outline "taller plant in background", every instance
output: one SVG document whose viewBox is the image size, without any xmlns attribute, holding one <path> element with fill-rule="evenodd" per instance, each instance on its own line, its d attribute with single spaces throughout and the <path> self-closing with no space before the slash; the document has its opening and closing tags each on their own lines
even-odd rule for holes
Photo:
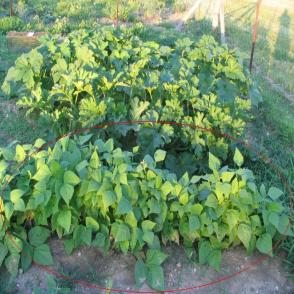
<svg viewBox="0 0 294 294">
<path fill-rule="evenodd" d="M 123 121 L 140 119 L 185 122 L 209 129 L 213 132 L 203 132 L 199 129 L 181 128 L 168 125 L 154 127 L 142 126 L 119 126 L 109 131 L 100 131 L 103 138 L 111 136 L 119 143 L 130 141 L 140 145 L 143 153 L 152 152 L 157 148 L 164 148 L 168 150 L 167 165 L 170 168 L 177 166 L 179 171 L 182 164 L 186 169 L 187 163 L 192 166 L 191 173 L 201 166 L 201 162 L 206 159 L 208 150 L 225 160 L 228 150 L 228 142 L 219 133 L 227 133 L 237 136 L 242 134 L 251 104 L 250 100 L 246 99 L 249 95 L 251 83 L 238 60 L 235 51 L 219 46 L 211 36 L 204 36 L 197 44 L 187 38 L 178 40 L 173 47 L 163 46 L 155 42 L 147 42 L 140 39 L 131 28 L 115 30 L 106 26 L 97 31 L 76 31 L 61 40 L 57 37 L 48 37 L 42 41 L 42 45 L 17 59 L 14 67 L 9 70 L 2 88 L 8 96 L 16 95 L 20 97 L 17 104 L 26 109 L 28 114 L 36 117 L 58 135 L 81 128 L 109 121 Z M 198 160 L 191 163 L 189 157 L 192 152 Z M 182 163 L 177 162 L 177 152 L 181 152 Z"/>
<path fill-rule="evenodd" d="M 124 21 L 129 21 L 133 19 L 137 10 L 138 10 L 140 5 L 138 1 L 118 0 L 109 0 L 104 2 L 102 1 L 103 6 L 102 11 L 105 15 L 106 16 L 114 20 L 118 17 L 119 20 Z"/>
<path fill-rule="evenodd" d="M 176 12 L 185 12 L 187 10 L 189 6 L 193 4 L 193 0 L 173 0 L 173 7 Z"/>
</svg>

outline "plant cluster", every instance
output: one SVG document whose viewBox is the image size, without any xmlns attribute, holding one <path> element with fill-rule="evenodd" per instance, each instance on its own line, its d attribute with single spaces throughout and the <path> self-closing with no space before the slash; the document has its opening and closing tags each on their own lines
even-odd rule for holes
<svg viewBox="0 0 294 294">
<path fill-rule="evenodd" d="M 147 18 L 158 19 L 162 16 L 171 12 L 185 12 L 193 4 L 193 0 L 159 0 L 155 1 L 135 0 L 49 0 L 18 0 L 14 2 L 14 11 L 17 16 L 21 18 L 23 22 L 27 24 L 27 27 L 33 30 L 39 30 L 43 31 L 56 32 L 56 28 L 55 23 L 57 19 L 67 19 L 68 24 L 58 32 L 73 31 L 77 27 L 79 22 L 87 19 L 88 24 L 87 28 L 93 28 L 97 23 L 97 19 L 104 17 L 115 20 L 117 16 L 117 3 L 119 10 L 118 16 L 119 20 L 131 22 L 140 21 Z M 9 0 L 3 0 L 6 1 L 5 9 L 8 14 L 9 8 Z"/>
<path fill-rule="evenodd" d="M 122 0 L 116 1 L 118 0 L 109 0 L 111 1 L 104 2 L 102 1 L 103 5 L 102 6 L 102 14 L 109 18 L 115 21 L 118 16 L 118 20 L 123 21 L 130 21 L 134 19 L 135 18 L 135 14 L 138 9 L 138 5 L 136 1 Z"/>
<path fill-rule="evenodd" d="M 15 17 L 6 17 L 0 18 L 0 34 L 5 34 L 10 31 L 22 31 L 24 28 L 25 27 L 25 23 L 18 17 L 14 16 Z"/>
<path fill-rule="evenodd" d="M 2 33 L 13 30 L 22 31 L 43 31 L 53 33 L 58 33 L 65 34 L 74 30 L 86 28 L 90 29 L 96 26 L 98 18 L 103 15 L 103 8 L 105 5 L 100 1 L 85 0 L 81 1 L 75 0 L 65 0 L 61 1 L 55 0 L 19 0 L 14 3 L 14 11 L 16 16 L 12 18 L 7 17 L 5 21 L 5 27 L 8 27 Z"/>
<path fill-rule="evenodd" d="M 163 124 L 121 125 L 99 131 L 99 140 L 88 142 L 91 136 L 78 137 L 74 140 L 64 139 L 51 148 L 33 154 L 19 171 L 14 172 L 30 152 L 45 143 L 39 139 L 34 146 L 26 145 L 0 149 L 0 265 L 4 265 L 13 276 L 19 267 L 27 269 L 33 261 L 48 265 L 54 261 L 46 241 L 53 233 L 64 238 L 65 249 L 69 253 L 81 245 L 95 245 L 105 252 L 115 247 L 125 253 L 131 252 L 137 256 L 135 271 L 137 286 L 146 280 L 152 288 L 162 290 L 164 286 L 162 264 L 167 257 L 161 250 L 162 245 L 173 242 L 184 245 L 187 252 L 197 251 L 200 264 L 207 263 L 216 269 L 220 267 L 222 250 L 242 243 L 250 254 L 256 247 L 261 253 L 272 254 L 272 242 L 281 234 L 288 235 L 288 242 L 283 244 L 291 259 L 293 232 L 289 229 L 288 210 L 277 201 L 283 192 L 273 186 L 267 190 L 263 184 L 258 188 L 252 172 L 242 167 L 243 157 L 237 149 L 234 160 L 238 168 L 220 167 L 220 162 L 214 155 L 225 160 L 229 151 L 229 141 L 219 134 L 241 135 L 244 128 L 251 102 L 256 105 L 260 98 L 256 88 L 246 75 L 235 51 L 221 47 L 210 37 L 204 36 L 198 43 L 183 38 L 176 41 L 177 34 L 166 30 L 159 35 L 157 31 L 143 30 L 138 24 L 135 29 L 127 30 L 100 29 L 96 31 L 79 31 L 64 37 L 51 37 L 44 39 L 40 47 L 20 57 L 9 72 L 2 88 L 8 96 L 19 96 L 18 104 L 46 126 L 53 129 L 55 135 L 106 122 L 134 120 L 172 121 L 196 125 L 212 131 Z M 73 30 L 97 27 L 99 17 L 116 18 L 117 0 L 19 0 L 14 8 L 18 17 L 0 18 L 0 35 L 12 30 L 35 30 L 66 34 Z M 174 11 L 185 11 L 192 1 L 164 0 L 158 1 L 120 0 L 118 20 L 131 21 L 138 17 L 159 17 L 164 8 L 173 7 Z"/>
<path fill-rule="evenodd" d="M 148 153 L 141 162 L 137 160 L 138 147 L 131 152 L 116 148 L 112 139 L 105 142 L 99 139 L 91 143 L 91 134 L 70 139 L 67 137 L 60 140 L 52 147 L 40 148 L 45 141 L 39 140 L 33 145 L 18 145 L 14 148 L 0 148 L 0 178 L 1 186 L 0 211 L 0 265 L 3 263 L 11 274 L 15 275 L 19 266 L 26 271 L 33 261 L 42 265 L 50 265 L 54 262 L 46 241 L 53 234 L 63 237 L 65 249 L 68 253 L 82 245 L 95 246 L 106 252 L 112 248 L 116 248 L 126 254 L 131 251 L 137 258 L 135 273 L 138 287 L 145 279 L 152 288 L 162 290 L 164 286 L 164 275 L 161 265 L 167 257 L 161 250 L 161 245 L 173 242 L 198 251 L 198 259 L 201 264 L 207 263 L 216 269 L 220 268 L 222 250 L 242 243 L 250 254 L 256 247 L 262 253 L 272 255 L 272 241 L 278 234 L 293 235 L 289 227 L 288 208 L 282 206 L 278 199 L 284 192 L 272 186 L 268 191 L 263 184 L 257 188 L 252 171 L 242 167 L 243 157 L 237 148 L 233 159 L 237 168 L 221 167 L 220 159 L 209 153 L 209 167 L 212 173 L 190 177 L 186 173 L 180 178 L 162 167 L 167 152 L 158 148 L 152 157 Z"/>
<path fill-rule="evenodd" d="M 205 36 L 196 43 L 187 38 L 179 39 L 174 46 L 161 46 L 155 42 L 143 41 L 134 34 L 134 29 L 122 29 L 104 28 L 97 31 L 76 31 L 61 40 L 57 37 L 48 37 L 44 39 L 41 46 L 18 58 L 14 66 L 8 72 L 2 88 L 7 95 L 21 97 L 16 104 L 26 109 L 28 114 L 37 116 L 42 124 L 54 130 L 58 135 L 84 127 L 88 127 L 105 122 L 137 120 L 152 120 L 171 121 L 194 124 L 201 128 L 211 129 L 213 132 L 204 132 L 198 129 L 176 127 L 169 125 L 157 126 L 157 128 L 146 126 L 119 126 L 110 131 L 101 132 L 108 138 L 113 137 L 119 144 L 128 141 L 140 146 L 145 153 L 152 153 L 158 148 L 175 151 L 182 150 L 183 168 L 186 168 L 191 153 L 197 155 L 197 159 L 207 159 L 207 149 L 225 160 L 228 150 L 228 143 L 218 133 L 227 133 L 235 136 L 242 134 L 251 104 L 250 100 L 245 98 L 250 94 L 251 82 L 244 73 L 235 51 L 219 46 L 211 36 Z M 169 152 L 168 167 L 179 165 L 176 161 L 176 155 Z M 192 162 L 196 167 L 200 163 Z"/>
<path fill-rule="evenodd" d="M 150 1 L 138 0 L 138 9 L 143 18 L 160 18 L 162 14 L 162 13 L 167 6 L 166 0 Z"/>
<path fill-rule="evenodd" d="M 175 12 L 183 12 L 187 11 L 189 7 L 192 7 L 193 3 L 193 1 L 189 0 L 173 0 L 172 3 L 173 8 Z"/>
</svg>

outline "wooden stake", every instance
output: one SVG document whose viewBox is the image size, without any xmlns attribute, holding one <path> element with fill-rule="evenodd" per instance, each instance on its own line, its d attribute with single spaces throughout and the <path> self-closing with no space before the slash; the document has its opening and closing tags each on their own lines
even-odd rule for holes
<svg viewBox="0 0 294 294">
<path fill-rule="evenodd" d="M 220 22 L 221 38 L 221 44 L 225 44 L 226 43 L 225 30 L 225 17 L 224 12 L 225 0 L 221 0 L 220 3 Z"/>
<path fill-rule="evenodd" d="M 10 0 L 10 17 L 12 17 L 14 13 L 13 10 L 13 0 Z"/>
<path fill-rule="evenodd" d="M 203 0 L 196 0 L 195 4 L 192 6 L 190 10 L 186 13 L 182 19 L 181 23 L 178 25 L 178 29 L 179 28 L 184 24 L 192 17 L 196 10 Z"/>
<path fill-rule="evenodd" d="M 251 73 L 252 70 L 253 62 L 255 46 L 257 38 L 257 33 L 259 21 L 259 14 L 262 1 L 263 0 L 258 0 L 256 6 L 256 13 L 255 22 L 253 27 L 252 44 L 250 59 L 250 63 L 249 67 Z"/>
<path fill-rule="evenodd" d="M 117 0 L 116 5 L 116 27 L 118 27 L 119 17 L 119 0 Z"/>
<path fill-rule="evenodd" d="M 220 0 L 216 0 L 213 2 L 215 2 L 212 13 L 212 30 L 215 31 L 218 26 L 219 22 L 220 10 Z"/>
</svg>

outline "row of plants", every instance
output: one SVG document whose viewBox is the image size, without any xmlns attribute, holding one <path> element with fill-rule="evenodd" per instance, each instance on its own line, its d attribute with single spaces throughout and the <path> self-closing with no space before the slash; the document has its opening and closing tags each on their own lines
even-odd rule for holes
<svg viewBox="0 0 294 294">
<path fill-rule="evenodd" d="M 115 248 L 126 254 L 133 253 L 138 259 L 134 270 L 138 288 L 145 280 L 153 289 L 164 290 L 164 273 L 161 265 L 168 256 L 161 250 L 161 246 L 173 242 L 184 245 L 188 252 L 198 251 L 198 261 L 220 270 L 222 250 L 241 244 L 251 253 L 256 249 L 265 254 L 272 255 L 273 242 L 281 235 L 294 235 L 289 226 L 289 207 L 284 207 L 278 200 L 284 192 L 275 187 L 256 186 L 253 171 L 241 167 L 244 160 L 239 150 L 235 149 L 234 158 L 235 167 L 221 166 L 221 161 L 209 152 L 209 173 L 190 177 L 187 172 L 180 178 L 163 167 L 167 151 L 157 149 L 152 157 L 147 153 L 142 160 L 138 160 L 139 146 L 129 152 L 116 147 L 112 139 L 106 141 L 93 139 L 91 134 L 72 138 L 66 137 L 56 142 L 54 146 L 44 148 L 44 140 L 37 140 L 34 145 L 19 145 L 0 149 L 0 265 L 4 264 L 11 275 L 16 275 L 19 267 L 26 271 L 33 262 L 43 265 L 53 265 L 53 257 L 46 242 L 51 235 L 57 234 L 59 238 L 64 238 L 64 247 L 68 254 L 81 245 L 96 246 L 106 253 Z"/>
<path fill-rule="evenodd" d="M 94 1 L 90 0 L 84 0 L 80 1 L 76 0 L 49 0 L 19 0 L 14 2 L 14 15 L 11 19 L 8 15 L 0 20 L 0 33 L 4 34 L 9 31 L 45 31 L 53 33 L 61 33 L 65 34 L 71 31 L 84 28 L 92 28 L 97 25 L 99 18 L 104 17 L 108 18 L 113 21 L 117 18 L 121 21 L 135 22 L 147 18 L 160 18 L 166 9 L 171 9 L 175 11 L 184 11 L 188 6 L 190 0 L 184 1 L 168 1 L 164 0 L 156 1 L 130 0 L 98 0 Z M 9 1 L 4 1 L 2 5 L 6 8 L 7 14 L 9 10 Z"/>
<path fill-rule="evenodd" d="M 187 38 L 177 40 L 173 46 L 162 46 L 156 42 L 142 41 L 135 29 L 114 29 L 107 26 L 95 31 L 76 31 L 61 39 L 57 36 L 46 37 L 42 40 L 42 45 L 17 59 L 14 66 L 8 72 L 2 88 L 8 97 L 19 97 L 17 105 L 27 110 L 27 114 L 36 119 L 38 125 L 47 127 L 55 136 L 84 127 L 89 127 L 106 122 L 137 120 L 170 121 L 194 124 L 201 128 L 211 129 L 211 132 L 204 132 L 199 129 L 185 128 L 169 125 L 159 125 L 155 128 L 151 125 L 119 125 L 110 130 L 106 129 L 101 131 L 105 139 L 112 137 L 116 143 L 127 148 L 126 143 L 132 146 L 139 145 L 145 154 L 152 153 L 158 148 L 165 149 L 168 153 L 167 167 L 173 170 L 176 165 L 183 172 L 189 165 L 192 173 L 206 165 L 208 150 L 226 160 L 230 143 L 219 133 L 227 133 L 234 136 L 242 135 L 246 120 L 250 118 L 251 101 L 248 96 L 254 98 L 253 84 L 246 74 L 236 52 L 224 47 L 220 47 L 212 37 L 206 35 L 198 42 L 194 42 Z M 190 154 L 195 155 L 195 161 L 190 162 Z M 177 162 L 180 154 L 183 162 Z"/>
<path fill-rule="evenodd" d="M 18 0 L 14 7 L 15 15 L 12 17 L 7 16 L 0 19 L 1 26 L 0 27 L 0 34 L 5 34 L 9 31 L 43 31 L 53 33 L 58 33 L 65 34 L 71 31 L 84 28 L 92 28 L 96 26 L 98 22 L 98 18 L 103 15 L 102 6 L 98 4 L 93 4 L 93 1 L 86 0 L 80 1 L 58 1 L 54 0 L 50 1 L 38 0 L 39 1 L 31 0 L 26 1 L 22 0 Z"/>
</svg>

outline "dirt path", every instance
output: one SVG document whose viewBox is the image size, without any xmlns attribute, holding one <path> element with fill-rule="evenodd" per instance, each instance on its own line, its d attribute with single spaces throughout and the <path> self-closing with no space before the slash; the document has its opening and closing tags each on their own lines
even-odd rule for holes
<svg viewBox="0 0 294 294">
<path fill-rule="evenodd" d="M 107 256 L 103 256 L 97 249 L 85 247 L 75 251 L 70 257 L 63 251 L 63 243 L 59 240 L 54 240 L 49 243 L 53 253 L 55 265 L 50 268 L 73 279 L 78 280 L 96 285 L 109 285 L 120 289 L 135 290 L 134 269 L 135 259 L 131 256 L 125 256 L 111 251 Z M 207 266 L 201 266 L 187 258 L 183 250 L 175 246 L 165 248 L 165 252 L 170 255 L 164 265 L 166 286 L 167 289 L 176 289 L 180 287 L 190 287 L 205 284 L 228 275 L 233 274 L 246 268 L 250 262 L 254 262 L 263 256 L 258 254 L 248 257 L 243 249 L 237 248 L 224 252 L 222 262 L 222 269 L 220 273 Z M 211 286 L 188 292 L 186 293 L 236 293 L 245 294 L 258 293 L 262 294 L 281 293 L 294 293 L 294 282 L 286 278 L 287 274 L 283 269 L 280 258 L 279 257 L 269 258 L 257 267 L 242 273 L 226 281 Z M 18 275 L 15 286 L 11 288 L 9 293 L 21 293 L 25 294 L 34 293 L 34 288 L 42 289 L 47 293 L 48 287 L 46 282 L 48 273 L 36 266 L 32 266 L 26 273 Z M 69 283 L 61 280 L 60 283 L 71 288 L 70 293 L 106 293 L 103 291 L 84 287 L 76 283 Z M 140 291 L 149 291 L 151 290 L 147 285 L 143 285 Z"/>
</svg>

